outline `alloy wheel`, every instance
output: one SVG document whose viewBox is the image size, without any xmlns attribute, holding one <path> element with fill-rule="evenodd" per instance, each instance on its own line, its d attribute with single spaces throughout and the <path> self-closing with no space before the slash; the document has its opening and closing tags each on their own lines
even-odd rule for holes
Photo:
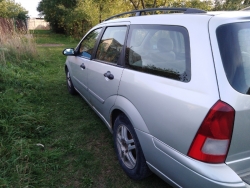
<svg viewBox="0 0 250 188">
<path fill-rule="evenodd" d="M 117 134 L 117 148 L 121 159 L 127 168 L 132 169 L 136 166 L 136 148 L 134 140 L 131 133 L 125 125 L 121 125 L 118 127 Z"/>
</svg>

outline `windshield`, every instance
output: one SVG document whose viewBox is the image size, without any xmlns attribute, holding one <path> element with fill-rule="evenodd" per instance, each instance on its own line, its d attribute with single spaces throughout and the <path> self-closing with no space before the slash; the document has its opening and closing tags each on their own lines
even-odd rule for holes
<svg viewBox="0 0 250 188">
<path fill-rule="evenodd" d="M 217 28 L 216 32 L 221 56 L 225 72 L 226 72 L 227 78 L 232 87 L 236 90 L 241 93 L 250 95 L 250 22 L 243 22 L 239 23 L 232 23 L 223 25 Z"/>
</svg>

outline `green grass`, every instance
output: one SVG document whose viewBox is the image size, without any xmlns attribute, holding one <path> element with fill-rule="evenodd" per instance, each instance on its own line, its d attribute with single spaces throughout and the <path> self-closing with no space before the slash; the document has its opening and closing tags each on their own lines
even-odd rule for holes
<svg viewBox="0 0 250 188">
<path fill-rule="evenodd" d="M 75 47 L 80 40 L 80 37 L 79 39 L 75 39 L 71 37 L 69 37 L 63 34 L 56 34 L 49 30 L 33 30 L 29 32 L 36 38 L 37 45 L 38 44 L 61 44 L 65 45 L 69 48 L 71 47 Z"/>
<path fill-rule="evenodd" d="M 62 35 L 58 35 L 45 31 L 36 31 L 34 35 L 38 44 L 50 43 L 64 45 L 59 47 L 54 47 L 38 46 L 38 56 L 34 58 L 23 57 L 17 61 L 13 60 L 7 60 L 7 63 L 0 65 L 0 174 L 0 187 L 109 187 L 139 187 L 168 187 L 168 185 L 155 175 L 153 175 L 141 181 L 134 181 L 128 178 L 120 167 L 114 151 L 112 136 L 104 124 L 79 95 L 73 96 L 68 94 L 66 86 L 64 68 L 65 57 L 61 53 L 64 48 L 77 46 L 77 41 Z"/>
</svg>

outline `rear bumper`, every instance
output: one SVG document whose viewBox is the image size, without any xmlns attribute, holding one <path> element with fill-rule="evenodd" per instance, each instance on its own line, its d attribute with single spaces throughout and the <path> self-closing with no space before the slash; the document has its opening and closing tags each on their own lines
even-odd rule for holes
<svg viewBox="0 0 250 188">
<path fill-rule="evenodd" d="M 250 185 L 248 184 L 246 184 L 246 188 L 250 188 Z"/>
<path fill-rule="evenodd" d="M 151 170 L 165 181 L 175 187 L 188 187 L 219 188 L 233 187 L 242 188 L 250 187 L 226 164 L 210 164 L 201 162 L 188 157 L 180 153 L 162 142 L 155 138 L 151 135 L 136 129 L 136 132 L 139 139 L 146 159 L 149 167 Z"/>
<path fill-rule="evenodd" d="M 172 180 L 167 176 L 161 172 L 149 163 L 148 164 L 148 165 L 151 171 L 158 175 L 158 176 L 166 182 L 170 184 L 174 187 L 202 187 L 206 188 L 210 187 L 221 188 L 250 188 L 250 185 L 243 183 L 245 182 L 239 183 L 225 183 L 213 181 L 204 177 L 202 178 L 204 179 L 199 178 L 198 182 L 197 182 L 194 180 L 188 178 L 190 182 L 189 182 L 187 186 L 187 184 L 183 185 L 184 183 L 177 184 L 177 183 Z M 180 172 L 179 175 L 182 176 L 182 172 Z"/>
</svg>

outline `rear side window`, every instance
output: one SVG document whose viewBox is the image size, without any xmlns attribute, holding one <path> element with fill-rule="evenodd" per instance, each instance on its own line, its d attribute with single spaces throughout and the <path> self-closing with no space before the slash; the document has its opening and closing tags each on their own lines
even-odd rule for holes
<svg viewBox="0 0 250 188">
<path fill-rule="evenodd" d="M 218 27 L 216 31 L 219 48 L 224 68 L 227 78 L 232 87 L 239 92 L 245 94 L 250 94 L 250 36 L 250 22 L 244 22 L 240 23 L 236 23 L 226 24 Z"/>
<path fill-rule="evenodd" d="M 185 82 L 189 82 L 191 78 L 190 51 L 189 38 L 187 30 L 183 27 L 177 26 L 148 25 L 147 25 L 131 25 L 128 40 L 126 51 L 126 67 L 138 71 L 165 77 Z"/>
</svg>

